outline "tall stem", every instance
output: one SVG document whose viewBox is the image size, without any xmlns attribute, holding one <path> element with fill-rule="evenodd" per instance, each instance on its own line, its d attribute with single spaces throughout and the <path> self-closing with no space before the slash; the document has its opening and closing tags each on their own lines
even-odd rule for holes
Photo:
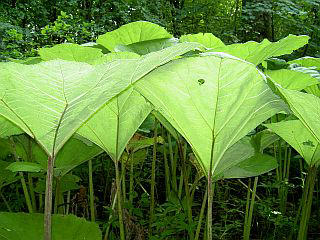
<svg viewBox="0 0 320 240">
<path fill-rule="evenodd" d="M 253 212 L 255 201 L 257 185 L 258 181 L 258 177 L 255 177 L 253 189 L 251 197 L 251 201 L 249 203 L 250 195 L 250 190 L 248 189 L 247 201 L 246 212 L 245 224 L 244 231 L 244 235 L 243 239 L 245 240 L 249 240 L 251 229 L 252 220 Z M 248 187 L 250 188 L 250 183 Z"/>
<path fill-rule="evenodd" d="M 308 170 L 308 173 L 304 190 L 303 196 L 304 196 L 302 204 L 302 209 L 299 229 L 298 236 L 297 240 L 303 240 L 307 239 L 308 224 L 310 216 L 312 204 L 313 193 L 316 179 L 317 175 L 317 167 L 315 166 L 310 166 Z"/>
<path fill-rule="evenodd" d="M 44 239 L 47 240 L 51 240 L 52 238 L 51 225 L 52 227 L 52 201 L 53 175 L 53 168 L 54 164 L 55 156 L 49 156 L 48 159 L 48 166 L 46 179 L 46 183 L 45 202 L 44 221 Z"/>
<path fill-rule="evenodd" d="M 155 198 L 155 170 L 156 166 L 157 148 L 157 131 L 158 121 L 156 118 L 154 125 L 154 134 L 153 153 L 152 165 L 151 182 L 151 194 L 150 209 L 149 228 L 149 239 L 152 235 L 152 225 L 154 216 Z"/>
<path fill-rule="evenodd" d="M 94 191 L 93 184 L 92 167 L 92 162 L 91 158 L 88 162 L 89 179 L 89 187 L 90 203 L 90 211 L 91 221 L 95 222 L 95 215 L 94 198 Z"/>
<path fill-rule="evenodd" d="M 194 240 L 198 240 L 199 238 L 202 222 L 204 214 L 204 211 L 206 206 L 207 200 L 207 196 L 208 192 L 207 189 L 206 189 L 203 199 L 200 212 L 198 222 L 196 231 L 195 235 Z"/>
</svg>

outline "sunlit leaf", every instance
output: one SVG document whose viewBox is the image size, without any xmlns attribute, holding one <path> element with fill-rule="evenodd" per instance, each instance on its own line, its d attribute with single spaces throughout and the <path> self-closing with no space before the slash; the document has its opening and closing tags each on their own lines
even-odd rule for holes
<svg viewBox="0 0 320 240">
<path fill-rule="evenodd" d="M 264 75 L 257 70 L 254 65 L 225 55 L 223 57 L 211 55 L 212 56 L 185 58 L 179 59 L 160 67 L 134 84 L 135 88 L 154 105 L 159 112 L 176 128 L 189 143 L 193 149 L 203 168 L 207 173 L 210 168 L 210 162 L 212 158 L 212 168 L 214 172 L 226 151 L 249 132 L 266 119 L 285 108 L 283 103 L 271 90 L 266 83 Z"/>
<path fill-rule="evenodd" d="M 265 73 L 275 82 L 279 84 L 284 88 L 290 89 L 293 90 L 301 90 L 306 88 L 307 87 L 318 84 L 320 82 L 315 78 L 313 77 L 308 74 L 291 70 L 287 69 L 283 69 L 279 70 L 267 70 Z"/>
<path fill-rule="evenodd" d="M 159 39 L 172 38 L 172 35 L 167 32 L 164 28 L 156 24 L 151 23 L 149 22 L 139 21 L 124 25 L 117 29 L 99 36 L 97 42 L 98 43 L 104 46 L 111 51 L 114 51 L 117 45 L 128 45 L 144 41 Z"/>
<path fill-rule="evenodd" d="M 255 42 L 251 41 L 250 42 L 233 44 L 225 46 L 220 48 L 214 49 L 214 51 L 219 51 L 224 52 L 243 59 L 257 65 L 263 61 L 271 57 L 275 57 L 291 53 L 307 44 L 310 38 L 307 36 L 300 36 L 290 35 L 287 37 L 282 39 L 277 42 L 270 42 L 269 40 L 265 39 L 260 43 Z"/>
<path fill-rule="evenodd" d="M 224 47 L 225 45 L 220 39 L 216 37 L 211 33 L 199 33 L 197 34 L 190 34 L 181 36 L 179 40 L 181 42 L 196 42 L 200 43 L 205 46 L 205 47 L 210 48 Z"/>
<path fill-rule="evenodd" d="M 277 134 L 293 147 L 306 161 L 310 165 L 320 164 L 320 143 L 302 123 L 300 120 L 291 120 L 289 121 L 284 121 L 276 123 L 268 124 L 264 124 L 269 128 Z"/>
</svg>

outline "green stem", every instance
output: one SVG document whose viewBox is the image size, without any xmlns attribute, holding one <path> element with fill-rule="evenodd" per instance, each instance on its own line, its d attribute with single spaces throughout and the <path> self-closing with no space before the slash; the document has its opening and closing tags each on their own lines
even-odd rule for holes
<svg viewBox="0 0 320 240">
<path fill-rule="evenodd" d="M 198 240 L 199 238 L 202 222 L 204 215 L 204 211 L 206 206 L 207 200 L 207 195 L 208 193 L 207 189 L 206 189 L 203 199 L 200 212 L 199 217 L 199 218 L 196 231 L 195 235 L 194 240 Z"/>
<path fill-rule="evenodd" d="M 149 228 L 149 239 L 152 235 L 152 225 L 154 216 L 155 198 L 155 170 L 156 166 L 157 148 L 157 131 L 158 121 L 156 118 L 154 125 L 154 134 L 153 153 L 152 165 L 151 180 L 151 194 L 150 209 Z"/>
<path fill-rule="evenodd" d="M 129 157 L 130 157 L 130 170 L 129 187 L 129 202 L 130 206 L 133 206 L 133 200 L 134 184 L 134 170 L 133 155 L 134 153 L 132 152 Z M 132 208 L 129 209 L 130 213 L 132 213 Z"/>
<path fill-rule="evenodd" d="M 92 162 L 91 158 L 88 162 L 89 179 L 89 188 L 90 204 L 90 211 L 91 221 L 94 222 L 95 220 L 95 212 L 94 199 L 94 195 L 93 178 Z"/>
<path fill-rule="evenodd" d="M 117 193 L 116 191 L 114 198 L 112 202 L 112 206 L 111 208 L 112 210 L 110 214 L 108 224 L 104 238 L 104 240 L 108 240 L 108 236 L 110 231 L 111 224 L 110 222 L 112 218 L 115 207 L 117 200 Z"/>
<path fill-rule="evenodd" d="M 170 189 L 170 173 L 168 161 L 167 154 L 167 150 L 165 144 L 163 144 L 163 154 L 164 158 L 165 172 L 165 177 L 166 193 L 166 197 L 167 201 L 169 199 Z M 165 138 L 165 131 L 163 125 L 161 129 L 162 131 L 162 136 L 164 140 Z"/>
<path fill-rule="evenodd" d="M 173 190 L 176 192 L 177 192 L 177 186 L 176 169 L 176 161 L 174 157 L 172 144 L 171 135 L 168 131 L 167 137 L 168 136 L 169 155 L 170 156 L 171 166 L 172 185 Z"/>
<path fill-rule="evenodd" d="M 254 208 L 256 192 L 258 180 L 258 177 L 255 177 L 254 183 L 252 196 L 251 199 L 250 206 L 249 210 L 248 217 L 247 221 L 245 221 L 246 227 L 246 231 L 244 235 L 244 240 L 249 240 L 251 228 L 253 212 Z"/>
<path fill-rule="evenodd" d="M 310 216 L 312 204 L 313 193 L 316 179 L 317 175 L 317 167 L 315 166 L 310 166 L 308 170 L 308 173 L 304 190 L 304 194 L 302 194 L 306 197 L 303 199 L 301 217 L 299 229 L 297 240 L 303 240 L 307 239 L 308 224 Z"/>
<path fill-rule="evenodd" d="M 188 221 L 190 227 L 192 224 L 192 202 L 191 202 L 189 186 L 187 169 L 186 168 L 186 154 L 184 150 L 186 150 L 186 144 L 184 149 L 182 145 L 182 144 L 179 140 L 179 146 L 178 144 L 179 150 L 179 152 L 182 163 L 182 175 L 184 182 L 185 190 L 185 194 L 187 202 L 187 209 Z M 189 231 L 188 231 L 190 239 L 193 240 L 193 234 L 191 230 Z"/>
<path fill-rule="evenodd" d="M 52 238 L 52 234 L 51 230 L 52 224 L 52 200 L 53 196 L 52 192 L 53 184 L 53 169 L 55 157 L 53 156 L 49 156 L 48 159 L 48 164 L 46 182 L 45 202 L 44 219 L 44 239 L 47 240 L 51 240 Z"/>
</svg>

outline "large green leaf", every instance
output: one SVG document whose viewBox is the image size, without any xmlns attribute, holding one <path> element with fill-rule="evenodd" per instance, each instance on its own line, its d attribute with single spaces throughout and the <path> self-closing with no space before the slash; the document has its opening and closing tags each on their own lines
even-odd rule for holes
<svg viewBox="0 0 320 240">
<path fill-rule="evenodd" d="M 214 50 L 228 53 L 232 55 L 243 59 L 257 65 L 263 61 L 271 57 L 274 57 L 292 53 L 293 51 L 298 49 L 302 47 L 308 43 L 309 37 L 307 36 L 300 36 L 290 35 L 287 37 L 282 39 L 277 42 L 271 42 L 265 38 L 261 43 L 254 42 L 252 41 L 244 43 L 227 45 L 227 46 L 215 49 Z"/>
<path fill-rule="evenodd" d="M 43 234 L 43 214 L 10 213 L 1 212 L 0 215 L 0 240 L 37 240 L 42 238 Z M 102 240 L 101 232 L 98 225 L 92 222 L 88 222 L 84 219 L 71 215 L 53 215 L 52 224 L 53 222 L 52 231 L 52 240 L 85 240 Z"/>
<path fill-rule="evenodd" d="M 151 105 L 137 92 L 133 88 L 129 88 L 106 105 L 88 120 L 78 131 L 79 134 L 100 146 L 103 149 L 110 155 L 113 160 L 119 160 L 119 159 L 127 144 L 135 132 L 151 111 L 152 109 Z"/>
<path fill-rule="evenodd" d="M 143 55 L 169 47 L 174 45 L 177 44 L 177 40 L 174 38 L 167 38 L 163 39 L 157 39 L 145 41 L 134 43 L 127 45 L 118 45 L 115 47 L 115 51 L 118 52 L 130 52 L 135 53 L 141 55 Z"/>
<path fill-rule="evenodd" d="M 276 123 L 268 124 L 264 124 L 269 128 L 277 134 L 293 147 L 306 161 L 310 165 L 315 165 L 320 163 L 320 143 L 302 123 L 300 120 L 291 120 L 289 121 L 284 121 Z"/>
<path fill-rule="evenodd" d="M 266 83 L 265 76 L 256 69 L 254 65 L 224 54 L 224 57 L 214 55 L 202 57 L 192 57 L 179 59 L 160 67 L 134 84 L 135 88 L 152 103 L 161 114 L 179 131 L 192 147 L 203 168 L 207 173 L 210 168 L 211 158 L 213 173 L 227 150 L 251 130 L 274 114 L 284 109 L 284 104 L 271 90 Z"/>
<path fill-rule="evenodd" d="M 298 64 L 303 67 L 316 67 L 317 70 L 320 70 L 320 58 L 308 57 L 309 56 L 293 60 L 288 62 L 289 63 L 294 63 Z"/>
<path fill-rule="evenodd" d="M 33 65 L 27 65 L 12 63 L 1 64 L 0 79 L 0 115 L 2 115 L 20 127 L 27 133 L 38 141 L 48 155 L 56 155 L 63 145 L 82 124 L 85 121 L 104 104 L 157 67 L 162 65 L 174 59 L 178 56 L 198 47 L 198 44 L 188 44 L 184 43 L 167 48 L 160 51 L 151 53 L 138 59 L 128 59 L 118 60 L 95 66 L 83 63 L 55 60 Z"/>
<path fill-rule="evenodd" d="M 275 158 L 269 155 L 265 154 L 255 154 L 255 155 L 239 163 L 231 168 L 223 172 L 223 178 L 244 178 L 257 176 L 268 172 L 278 167 L 277 161 Z"/>
<path fill-rule="evenodd" d="M 90 64 L 94 62 L 103 56 L 103 54 L 100 49 L 96 48 L 87 47 L 78 45 L 79 44 L 73 44 L 67 43 L 69 44 L 62 44 L 56 45 L 50 48 L 42 48 L 38 51 L 41 58 L 42 59 L 46 61 L 50 60 L 59 59 L 73 61 L 81 62 L 85 62 Z"/>
<path fill-rule="evenodd" d="M 97 42 L 98 43 L 104 46 L 111 51 L 113 51 L 117 45 L 128 45 L 139 42 L 151 40 L 168 38 L 172 38 L 172 35 L 167 32 L 164 28 L 156 24 L 155 24 L 149 22 L 139 21 L 124 25 L 117 29 L 99 36 Z"/>
<path fill-rule="evenodd" d="M 313 95 L 305 93 L 286 89 L 279 87 L 278 88 L 280 92 L 288 104 L 293 113 L 301 120 L 301 122 L 310 133 L 313 137 L 319 144 L 320 140 L 320 98 Z"/>
<path fill-rule="evenodd" d="M 278 83 L 279 84 L 284 88 L 290 89 L 293 90 L 301 90 L 306 88 L 307 87 L 318 84 L 320 82 L 315 78 L 313 77 L 308 74 L 287 69 L 283 69 L 279 70 L 268 70 L 265 72 L 273 81 Z"/>
<path fill-rule="evenodd" d="M 225 47 L 225 45 L 220 39 L 216 37 L 211 33 L 200 33 L 196 34 L 190 34 L 181 36 L 179 40 L 181 42 L 196 42 L 200 43 L 206 47 L 209 48 Z"/>
</svg>

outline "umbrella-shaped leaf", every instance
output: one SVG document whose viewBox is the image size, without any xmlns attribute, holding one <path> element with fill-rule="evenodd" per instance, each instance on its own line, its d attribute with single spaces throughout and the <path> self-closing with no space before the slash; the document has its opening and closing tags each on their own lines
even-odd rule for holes
<svg viewBox="0 0 320 240">
<path fill-rule="evenodd" d="M 269 128 L 277 134 L 293 147 L 306 161 L 310 165 L 320 164 L 320 144 L 317 140 L 311 133 L 302 123 L 300 120 L 291 120 L 289 121 L 284 121 L 276 123 L 268 124 L 264 124 Z"/>
<path fill-rule="evenodd" d="M 135 53 L 141 55 L 143 55 L 169 47 L 174 45 L 178 42 L 176 38 L 172 38 L 168 39 L 167 38 L 163 39 L 159 39 L 144 41 L 139 42 L 130 44 L 131 45 L 118 45 L 115 47 L 115 51 L 118 52 L 130 52 Z"/>
<path fill-rule="evenodd" d="M 265 76 L 252 64 L 227 56 L 223 57 L 213 55 L 202 57 L 195 57 L 179 59 L 158 68 L 134 85 L 137 90 L 150 101 L 163 116 L 179 131 L 192 147 L 204 170 L 208 172 L 212 159 L 212 170 L 215 170 L 226 151 L 249 132 L 266 119 L 284 109 L 284 104 L 271 90 L 266 83 Z"/>
<path fill-rule="evenodd" d="M 200 43 L 206 47 L 209 48 L 225 47 L 225 45 L 220 39 L 216 37 L 211 33 L 200 33 L 196 34 L 190 34 L 181 36 L 179 40 L 181 42 L 196 42 Z"/>
<path fill-rule="evenodd" d="M 319 144 L 320 140 L 320 98 L 311 94 L 286 89 L 279 87 L 278 88 L 280 92 L 288 104 L 295 116 L 299 118 L 301 122 L 310 133 L 313 137 Z"/>
<path fill-rule="evenodd" d="M 137 92 L 132 87 L 115 98 L 107 104 L 87 121 L 78 131 L 79 134 L 95 143 L 107 152 L 113 160 L 118 160 L 129 141 L 138 128 L 152 110 L 151 105 Z"/>
<path fill-rule="evenodd" d="M 278 83 L 279 84 L 284 88 L 290 89 L 293 90 L 301 90 L 306 88 L 307 87 L 318 84 L 320 82 L 315 78 L 313 77 L 308 74 L 287 69 L 283 69 L 279 70 L 268 70 L 265 72 L 273 81 Z"/>
<path fill-rule="evenodd" d="M 117 29 L 99 36 L 97 42 L 105 47 L 111 51 L 113 51 L 117 45 L 128 45 L 139 42 L 144 41 L 153 40 L 157 39 L 172 38 L 172 35 L 167 32 L 164 28 L 156 24 L 155 24 L 149 22 L 139 21 L 124 25 Z"/>
<path fill-rule="evenodd" d="M 0 215 L 0 239 L 13 240 L 32 240 L 40 239 L 43 235 L 43 214 L 10 213 L 1 212 Z M 62 240 L 60 239 L 68 240 L 101 240 L 102 236 L 99 227 L 96 223 L 92 222 L 88 222 L 83 218 L 79 218 L 75 216 L 71 215 L 53 215 L 53 220 L 52 240 Z"/>
<path fill-rule="evenodd" d="M 31 136 L 35 138 L 48 154 L 54 157 L 64 144 L 81 125 L 85 121 L 104 104 L 109 101 L 115 96 L 127 88 L 133 83 L 159 66 L 168 62 L 180 55 L 196 48 L 199 45 L 193 44 L 179 44 L 172 47 L 156 52 L 149 54 L 144 57 L 137 59 L 128 59 L 113 61 L 105 64 L 101 64 L 94 67 L 85 63 L 74 62 L 55 60 L 33 65 L 25 65 L 12 63 L 1 64 L 0 80 L 0 114 L 13 122 L 20 127 Z"/>
<path fill-rule="evenodd" d="M 42 48 L 39 50 L 39 54 L 42 60 L 48 61 L 50 60 L 59 59 L 71 61 L 84 62 L 91 64 L 92 63 L 103 56 L 103 54 L 100 49 L 96 48 L 87 47 L 78 45 L 79 44 L 60 44 L 54 46 L 50 48 Z"/>
<path fill-rule="evenodd" d="M 227 45 L 227 46 L 215 49 L 214 50 L 228 53 L 232 55 L 243 59 L 257 65 L 263 61 L 271 57 L 274 57 L 292 53 L 293 51 L 298 49 L 302 47 L 308 43 L 309 37 L 307 36 L 300 36 L 290 35 L 287 37 L 282 39 L 277 42 L 271 42 L 265 38 L 261 43 L 251 41 L 244 43 Z"/>
<path fill-rule="evenodd" d="M 269 155 L 265 154 L 255 154 L 255 155 L 239 163 L 231 168 L 227 170 L 223 173 L 223 178 L 244 178 L 257 176 L 265 173 L 277 168 L 278 164 L 277 165 L 277 160 L 273 157 Z"/>
</svg>

